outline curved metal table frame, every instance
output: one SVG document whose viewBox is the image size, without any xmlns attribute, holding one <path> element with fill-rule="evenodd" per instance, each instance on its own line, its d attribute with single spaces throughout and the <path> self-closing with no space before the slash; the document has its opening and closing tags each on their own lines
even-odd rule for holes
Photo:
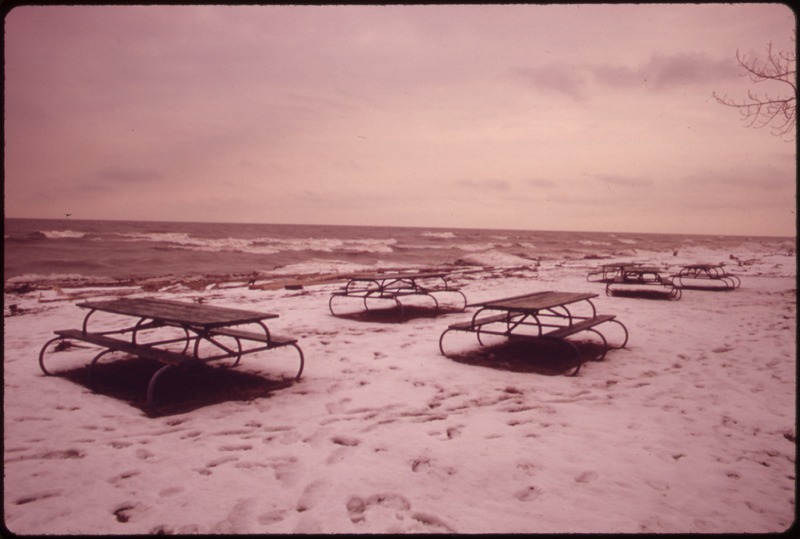
<svg viewBox="0 0 800 539">
<path fill-rule="evenodd" d="M 143 299 L 126 299 L 99 302 L 85 302 L 77 305 L 90 310 L 85 316 L 80 330 L 64 330 L 56 332 L 57 336 L 44 344 L 39 353 L 39 367 L 45 375 L 54 375 L 45 365 L 45 353 L 52 344 L 62 341 L 77 340 L 98 346 L 103 349 L 93 357 L 88 367 L 89 386 L 92 386 L 94 368 L 101 358 L 113 352 L 120 352 L 152 358 L 165 364 L 152 375 L 148 384 L 147 393 L 148 404 L 154 411 L 158 411 L 155 401 L 155 387 L 159 379 L 172 370 L 180 367 L 230 359 L 234 360 L 227 367 L 234 367 L 238 365 L 243 355 L 288 346 L 295 348 L 299 355 L 300 365 L 294 381 L 300 381 L 305 364 L 303 351 L 294 339 L 274 339 L 263 320 L 279 317 L 274 314 L 191 304 L 167 300 Z M 97 311 L 138 318 L 134 325 L 118 329 L 93 332 L 89 330 L 89 322 Z M 184 333 L 181 337 L 165 338 L 155 341 L 141 342 L 140 336 L 143 332 L 164 327 L 176 328 Z M 216 353 L 201 355 L 201 346 L 203 342 L 211 344 Z M 257 332 L 247 332 L 237 328 L 249 326 L 257 328 Z M 180 351 L 167 350 L 165 346 L 179 344 Z M 243 341 L 260 343 L 248 348 L 243 347 Z M 163 316 L 155 314 L 159 309 L 174 313 Z M 186 320 L 174 314 L 175 311 L 187 313 Z M 234 345 L 228 347 L 223 339 L 233 339 Z M 126 339 L 117 338 L 129 333 L 130 337 Z"/>
<path fill-rule="evenodd" d="M 377 274 L 365 276 L 354 276 L 350 277 L 344 289 L 333 293 L 330 298 L 328 306 L 332 315 L 339 316 L 334 309 L 334 299 L 339 298 L 353 298 L 362 300 L 365 312 L 370 310 L 369 302 L 374 300 L 383 301 L 393 301 L 403 317 L 404 307 L 399 298 L 410 296 L 425 296 L 432 299 L 436 310 L 440 310 L 440 304 L 434 294 L 451 293 L 460 295 L 463 304 L 459 310 L 463 312 L 466 308 L 467 300 L 461 289 L 450 286 L 447 278 L 449 274 L 440 272 L 434 273 L 400 274 Z M 426 286 L 426 282 L 441 280 L 441 285 Z"/>
<path fill-rule="evenodd" d="M 621 275 L 607 282 L 606 281 L 605 293 L 610 296 L 619 291 L 626 291 L 634 293 L 639 292 L 654 292 L 666 296 L 669 300 L 676 301 L 681 299 L 682 293 L 680 288 L 671 277 L 662 275 L 662 270 L 656 267 L 640 266 L 629 266 L 622 269 Z"/>
<path fill-rule="evenodd" d="M 480 308 L 468 322 L 450 325 L 439 337 L 439 347 L 441 354 L 447 356 L 444 347 L 444 338 L 450 331 L 462 331 L 475 333 L 480 346 L 485 346 L 481 334 L 501 336 L 507 338 L 522 338 L 554 342 L 569 348 L 576 357 L 576 368 L 567 374 L 574 377 L 579 371 L 583 363 L 581 354 L 576 345 L 566 337 L 584 331 L 589 331 L 599 336 L 603 345 L 603 350 L 598 360 L 604 359 L 608 350 L 624 348 L 627 344 L 629 336 L 626 326 L 612 315 L 598 315 L 592 299 L 598 294 L 565 293 L 559 292 L 541 292 L 478 303 L 471 305 Z M 614 322 L 622 328 L 625 336 L 621 345 L 610 345 L 604 334 L 595 327 L 608 322 Z M 585 302 L 591 310 L 591 316 L 573 314 L 569 306 Z M 502 314 L 484 317 L 481 315 L 489 311 L 498 311 Z M 525 328 L 533 328 L 533 333 L 520 331 Z"/>
<path fill-rule="evenodd" d="M 722 264 L 693 264 L 682 267 L 680 271 L 673 276 L 673 280 L 677 282 L 678 286 L 683 289 L 710 290 L 733 290 L 741 287 L 741 281 L 738 276 L 726 272 Z M 721 287 L 710 283 L 722 283 Z"/>
<path fill-rule="evenodd" d="M 625 268 L 632 267 L 642 266 L 642 263 L 628 262 L 626 263 L 615 263 L 603 264 L 597 269 L 591 271 L 587 274 L 586 279 L 589 282 L 601 282 L 606 283 L 613 280 L 618 277 L 621 277 Z"/>
</svg>

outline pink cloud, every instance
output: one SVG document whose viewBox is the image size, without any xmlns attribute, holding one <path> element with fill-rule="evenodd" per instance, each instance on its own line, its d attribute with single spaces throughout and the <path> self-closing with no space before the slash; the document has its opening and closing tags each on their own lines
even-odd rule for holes
<svg viewBox="0 0 800 539">
<path fill-rule="evenodd" d="M 481 180 L 458 180 L 458 185 L 472 189 L 494 191 L 507 191 L 510 186 L 509 182 L 502 180 L 489 179 Z"/>
<path fill-rule="evenodd" d="M 674 54 L 663 54 L 659 53 L 652 56 L 649 61 L 640 68 L 639 73 L 649 84 L 653 84 L 656 89 L 667 89 L 677 86 L 712 83 L 734 78 L 738 75 L 735 62 L 732 58 L 713 60 L 701 53 L 689 54 L 684 53 Z"/>
<path fill-rule="evenodd" d="M 532 87 L 550 93 L 563 94 L 579 102 L 586 99 L 588 91 L 585 70 L 575 66 L 555 63 L 551 63 L 540 67 L 521 68 L 517 70 L 517 74 L 528 84 Z"/>
<path fill-rule="evenodd" d="M 737 67 L 734 59 L 729 58 L 714 60 L 702 53 L 684 53 L 670 54 L 656 53 L 644 63 L 634 67 L 618 64 L 585 65 L 564 63 L 551 63 L 538 67 L 525 67 L 517 70 L 517 75 L 533 88 L 545 92 L 565 95 L 577 101 L 583 101 L 590 98 L 596 85 L 616 88 L 642 86 L 655 90 L 669 90 L 673 88 L 712 83 L 719 84 L 723 81 L 737 78 Z"/>
</svg>

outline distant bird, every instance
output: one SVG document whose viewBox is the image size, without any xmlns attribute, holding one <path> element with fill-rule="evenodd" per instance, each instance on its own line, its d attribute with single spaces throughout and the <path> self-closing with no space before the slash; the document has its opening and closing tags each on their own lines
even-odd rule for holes
<svg viewBox="0 0 800 539">
<path fill-rule="evenodd" d="M 70 217 L 72 214 L 70 213 L 66 213 L 66 217 Z"/>
</svg>

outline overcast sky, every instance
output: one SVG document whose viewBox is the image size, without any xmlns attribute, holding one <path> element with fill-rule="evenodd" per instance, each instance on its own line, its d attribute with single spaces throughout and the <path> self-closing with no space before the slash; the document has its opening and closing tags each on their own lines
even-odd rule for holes
<svg viewBox="0 0 800 539">
<path fill-rule="evenodd" d="M 765 57 L 767 45 L 793 52 L 794 13 L 783 4 L 634 5 L 288 6 L 30 6 L 11 9 L 5 20 L 5 216 L 102 219 L 329 224 L 774 235 L 795 235 L 796 167 L 795 143 L 744 125 L 735 109 L 716 104 L 712 91 L 742 99 L 753 86 L 736 65 L 736 50 L 750 57 Z"/>
</svg>

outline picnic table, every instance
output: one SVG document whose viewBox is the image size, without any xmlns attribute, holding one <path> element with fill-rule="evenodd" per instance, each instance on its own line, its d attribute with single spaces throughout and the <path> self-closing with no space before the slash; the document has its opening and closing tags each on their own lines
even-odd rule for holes
<svg viewBox="0 0 800 539">
<path fill-rule="evenodd" d="M 738 276 L 726 272 L 722 264 L 700 263 L 683 266 L 677 274 L 673 275 L 673 280 L 677 283 L 680 288 L 691 289 L 720 290 L 732 290 L 737 288 L 741 285 L 741 281 Z"/>
<path fill-rule="evenodd" d="M 677 301 L 681 298 L 681 290 L 670 276 L 666 274 L 662 268 L 654 266 L 634 265 L 636 266 L 626 266 L 621 269 L 620 274 L 606 282 L 606 295 L 613 295 L 618 292 L 636 295 L 643 295 L 652 293 L 665 296 L 669 299 Z"/>
<path fill-rule="evenodd" d="M 231 367 L 238 365 L 243 355 L 289 346 L 299 352 L 300 366 L 294 380 L 299 381 L 304 367 L 304 355 L 296 339 L 279 337 L 271 333 L 264 321 L 277 318 L 276 314 L 151 298 L 120 298 L 112 300 L 79 302 L 78 307 L 88 310 L 79 329 L 56 330 L 56 337 L 45 343 L 39 354 L 39 366 L 46 375 L 52 374 L 45 365 L 46 350 L 54 343 L 65 341 L 77 341 L 100 347 L 101 351 L 90 361 L 88 374 L 91 387 L 93 369 L 101 358 L 113 352 L 119 352 L 162 363 L 162 367 L 153 374 L 147 387 L 147 403 L 153 411 L 158 411 L 155 399 L 155 387 L 159 379 L 170 370 L 216 361 L 232 360 Z M 101 324 L 95 313 L 106 313 Z"/>
<path fill-rule="evenodd" d="M 642 266 L 642 263 L 630 262 L 618 262 L 612 263 L 603 264 L 597 269 L 590 271 L 587 275 L 587 281 L 592 282 L 601 282 L 606 283 L 622 275 L 625 268 L 630 267 Z"/>
<path fill-rule="evenodd" d="M 459 304 L 463 303 L 458 310 L 463 311 L 466 307 L 466 298 L 459 288 L 453 286 L 448 280 L 450 272 L 420 272 L 414 273 L 405 272 L 401 273 L 379 273 L 351 275 L 347 278 L 348 282 L 343 288 L 332 293 L 329 302 L 330 313 L 336 316 L 334 309 L 334 301 L 338 298 L 352 298 L 362 300 L 365 310 L 370 311 L 369 301 L 377 300 L 394 302 L 395 306 L 400 309 L 401 317 L 403 313 L 403 304 L 399 299 L 411 296 L 424 296 L 433 299 L 437 311 L 440 306 L 438 301 L 434 294 L 449 293 L 455 294 L 460 296 Z"/>
<path fill-rule="evenodd" d="M 470 320 L 450 325 L 441 335 L 439 341 L 440 352 L 446 356 L 443 345 L 445 335 L 452 331 L 476 333 L 479 344 L 483 345 L 482 334 L 497 335 L 509 338 L 554 341 L 568 346 L 576 355 L 577 365 L 570 375 L 577 374 L 583 362 L 580 352 L 573 342 L 565 340 L 569 336 L 585 331 L 589 331 L 599 335 L 603 343 L 603 351 L 599 359 L 603 359 L 610 348 L 622 348 L 627 344 L 628 336 L 627 328 L 613 314 L 598 314 L 592 300 L 599 294 L 550 291 L 543 291 L 516 296 L 473 303 L 468 307 L 479 307 Z M 625 333 L 622 345 L 612 346 L 596 327 L 607 322 L 617 323 Z"/>
</svg>

